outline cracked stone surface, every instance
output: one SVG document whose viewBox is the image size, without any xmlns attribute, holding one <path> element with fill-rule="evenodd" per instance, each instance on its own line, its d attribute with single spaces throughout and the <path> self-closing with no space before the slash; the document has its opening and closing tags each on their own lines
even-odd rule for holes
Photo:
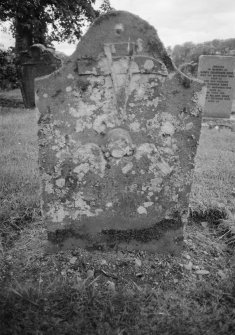
<svg viewBox="0 0 235 335">
<path fill-rule="evenodd" d="M 80 41 L 74 54 L 67 60 L 62 68 L 51 75 L 36 82 L 37 105 L 40 113 L 39 126 L 39 158 L 42 186 L 42 210 L 47 227 L 49 239 L 53 247 L 69 248 L 74 246 L 105 249 L 117 247 L 125 249 L 147 250 L 155 252 L 179 252 L 182 243 L 184 223 L 188 209 L 188 199 L 191 187 L 195 156 L 200 135 L 202 110 L 205 97 L 205 86 L 198 80 L 190 79 L 177 70 L 169 57 L 154 28 L 137 16 L 121 11 L 113 11 L 99 18 Z"/>
</svg>

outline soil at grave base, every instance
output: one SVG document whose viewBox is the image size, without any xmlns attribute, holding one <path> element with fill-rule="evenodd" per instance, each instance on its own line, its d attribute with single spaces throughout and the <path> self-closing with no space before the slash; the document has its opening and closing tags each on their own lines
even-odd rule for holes
<svg viewBox="0 0 235 335">
<path fill-rule="evenodd" d="M 51 243 L 48 244 L 48 249 L 55 252 L 62 249 L 64 250 L 76 247 L 81 247 L 90 250 L 110 251 L 118 249 L 131 251 L 132 250 L 145 250 L 151 252 L 157 253 L 159 252 L 167 254 L 176 255 L 181 252 L 183 237 L 183 224 L 180 219 L 165 219 L 147 228 L 119 230 L 113 229 L 107 229 L 95 234 L 88 234 L 86 230 L 85 233 L 81 230 L 80 231 L 75 227 L 61 230 L 57 230 L 54 232 L 49 232 L 48 237 Z"/>
<path fill-rule="evenodd" d="M 94 250 L 90 251 L 77 248 L 50 254 L 45 253 L 47 246 L 47 233 L 39 224 L 37 229 L 32 233 L 30 229 L 26 230 L 22 234 L 21 238 L 16 242 L 13 248 L 4 253 L 0 272 L 3 285 L 16 279 L 20 282 L 33 282 L 38 283 L 39 277 L 43 278 L 45 285 L 51 275 L 74 281 L 72 280 L 78 276 L 86 280 L 89 269 L 93 271 L 93 278 L 99 276 L 97 283 L 105 283 L 109 280 L 114 280 L 117 286 L 142 285 L 161 286 L 166 289 L 171 288 L 176 285 L 185 285 L 185 282 L 195 282 L 202 277 L 197 275 L 197 270 L 207 270 L 210 278 L 214 277 L 217 281 L 220 277 L 219 270 L 225 271 L 225 278 L 230 272 L 228 264 L 231 257 L 231 251 L 228 251 L 226 246 L 222 241 L 214 236 L 210 227 L 204 228 L 198 223 L 191 222 L 186 228 L 184 244 L 183 250 L 181 255 L 176 257 L 165 255 L 156 255 L 152 253 L 132 251 L 98 251 Z"/>
</svg>

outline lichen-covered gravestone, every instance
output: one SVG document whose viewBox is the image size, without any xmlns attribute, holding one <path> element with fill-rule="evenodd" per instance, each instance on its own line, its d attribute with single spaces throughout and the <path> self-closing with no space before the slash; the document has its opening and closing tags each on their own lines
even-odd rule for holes
<svg viewBox="0 0 235 335">
<path fill-rule="evenodd" d="M 39 158 L 42 182 L 42 208 L 48 231 L 48 236 L 52 244 L 65 248 L 75 246 L 97 248 L 117 247 L 132 249 L 172 252 L 177 251 L 183 238 L 183 222 L 188 209 L 188 199 L 191 185 L 194 162 L 201 126 L 201 113 L 203 101 L 203 84 L 199 81 L 189 79 L 177 71 L 168 56 L 153 27 L 138 17 L 123 11 L 106 14 L 98 19 L 79 43 L 76 51 L 62 68 L 45 79 L 37 80 L 38 107 L 41 115 L 39 122 Z"/>
</svg>

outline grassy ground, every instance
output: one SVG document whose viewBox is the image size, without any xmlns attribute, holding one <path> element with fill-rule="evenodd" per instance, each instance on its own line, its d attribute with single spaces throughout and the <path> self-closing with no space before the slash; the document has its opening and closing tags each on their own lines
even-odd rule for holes
<svg viewBox="0 0 235 335">
<path fill-rule="evenodd" d="M 32 219 L 39 210 L 39 186 L 37 160 L 37 136 L 36 115 L 35 111 L 29 110 L 8 108 L 4 108 L 4 111 L 0 115 L 0 146 L 1 150 L 0 161 L 0 221 L 1 223 L 0 228 L 4 234 L 12 227 L 19 228 L 23 227 L 26 221 L 32 221 Z"/>
<path fill-rule="evenodd" d="M 215 129 L 207 129 L 203 127 L 202 131 L 196 159 L 196 164 L 194 178 L 194 182 L 191 194 L 191 207 L 193 211 L 206 210 L 210 208 L 226 208 L 232 211 L 235 211 L 235 197 L 233 196 L 235 189 L 235 168 L 234 170 L 235 162 L 235 132 L 226 129 L 222 129 L 219 131 Z"/>
<path fill-rule="evenodd" d="M 23 101 L 20 89 L 13 89 L 15 90 L 5 91 L 0 91 L 0 108 L 1 110 L 1 106 L 8 107 L 23 107 Z"/>
<path fill-rule="evenodd" d="M 0 159 L 0 228 L 3 238 L 3 247 L 0 259 L 0 327 L 2 335 L 19 334 L 98 334 L 102 335 L 161 334 L 210 334 L 233 334 L 235 330 L 235 288 L 233 284 L 233 261 L 235 192 L 235 150 L 234 146 L 235 134 L 227 130 L 203 129 L 198 152 L 195 177 L 191 199 L 191 213 L 192 219 L 186 230 L 184 251 L 180 257 L 150 255 L 145 253 L 109 252 L 90 252 L 78 249 L 51 255 L 45 253 L 46 239 L 46 232 L 40 221 L 36 134 L 36 116 L 34 111 L 15 109 L 5 109 L 5 113 L 0 115 L 0 145 L 2 152 Z"/>
</svg>

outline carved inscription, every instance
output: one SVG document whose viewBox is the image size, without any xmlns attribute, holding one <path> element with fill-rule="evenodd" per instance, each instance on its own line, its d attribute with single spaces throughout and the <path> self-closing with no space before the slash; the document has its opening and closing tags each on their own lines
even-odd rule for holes
<svg viewBox="0 0 235 335">
<path fill-rule="evenodd" d="M 206 70 L 200 72 L 200 77 L 205 78 L 205 82 L 207 86 L 207 90 L 206 99 L 210 102 L 217 102 L 225 100 L 230 100 L 231 92 L 232 89 L 231 82 L 230 78 L 234 79 L 234 73 L 228 69 L 223 65 L 215 65 L 210 67 Z"/>
<path fill-rule="evenodd" d="M 199 62 L 199 69 L 198 74 L 199 78 L 203 80 L 206 84 L 207 88 L 206 100 L 205 111 L 205 116 L 212 117 L 218 117 L 229 118 L 231 113 L 232 103 L 232 99 L 235 88 L 235 77 L 234 73 L 235 65 L 235 57 L 221 56 L 201 56 Z"/>
</svg>

